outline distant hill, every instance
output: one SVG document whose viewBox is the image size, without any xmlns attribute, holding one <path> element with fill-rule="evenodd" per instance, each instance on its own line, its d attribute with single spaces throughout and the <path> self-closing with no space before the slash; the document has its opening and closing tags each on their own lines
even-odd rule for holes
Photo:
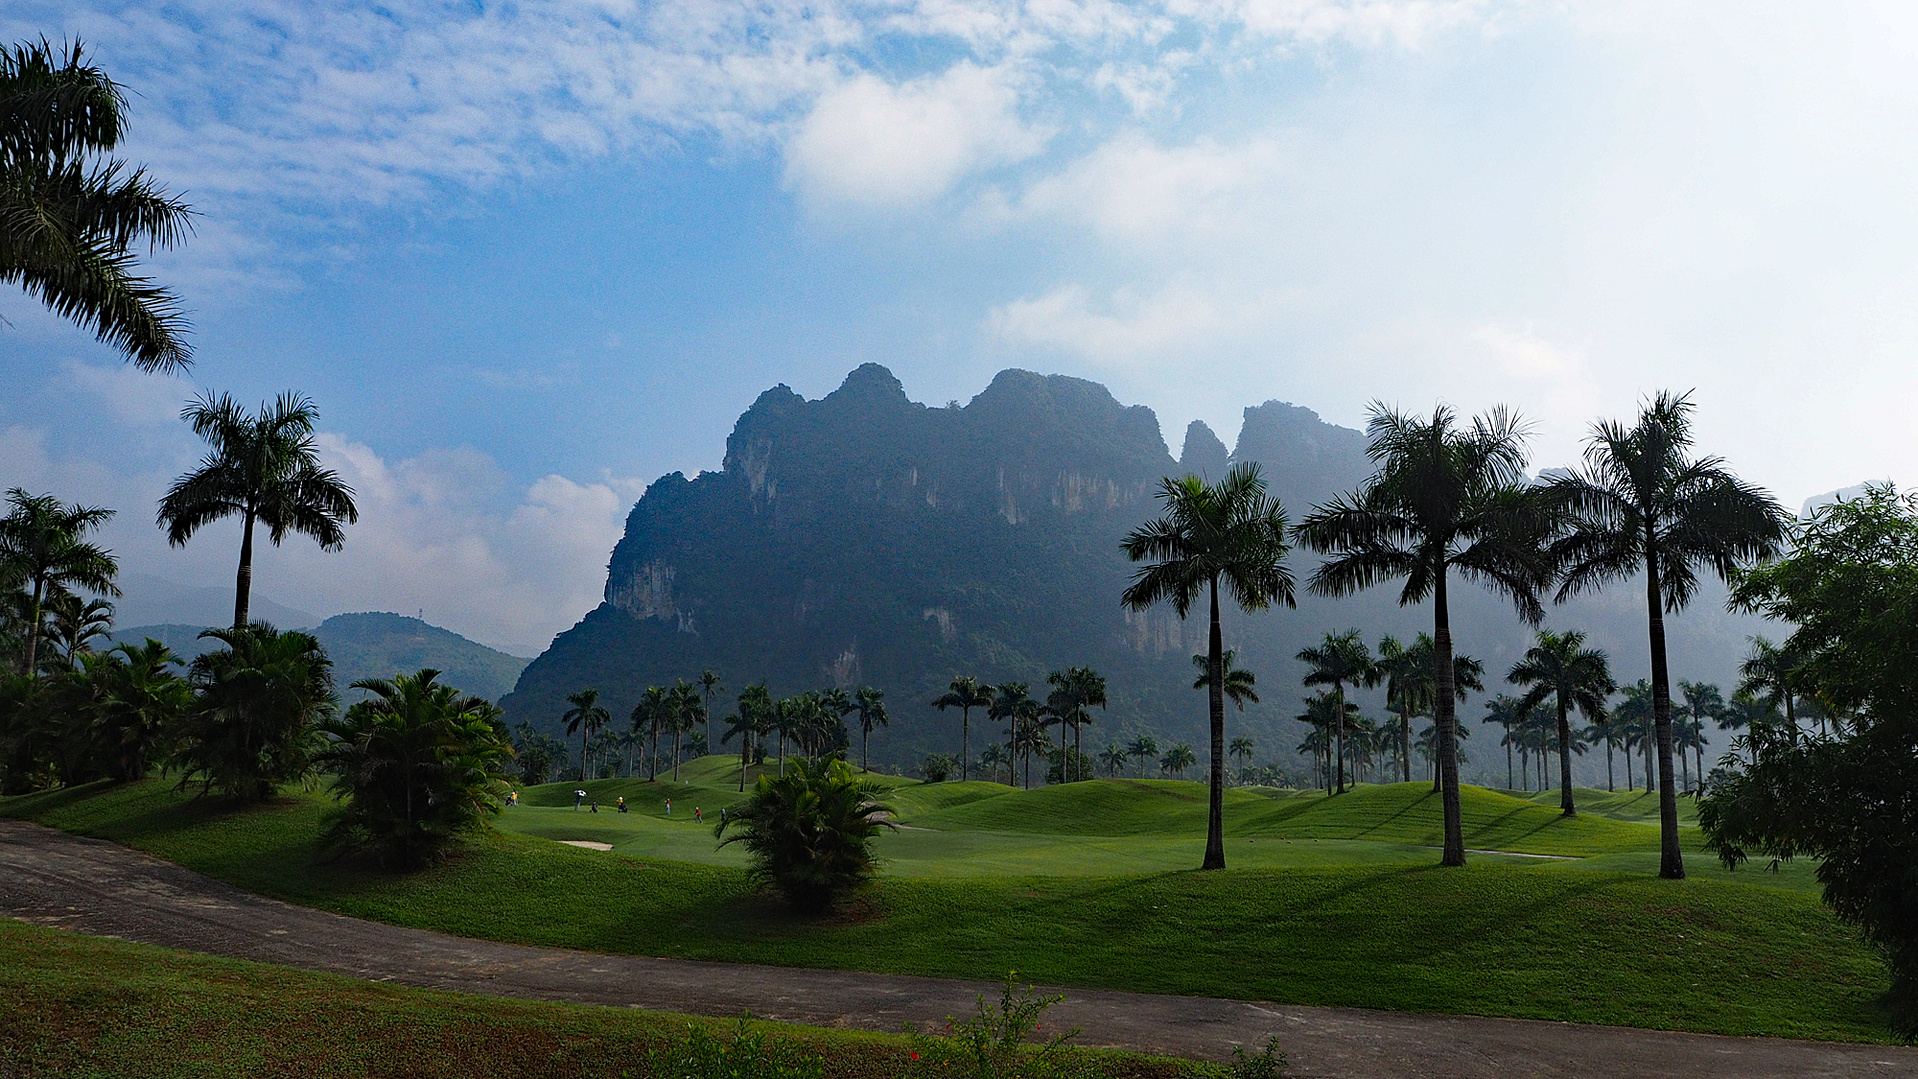
<svg viewBox="0 0 1918 1079">
<path fill-rule="evenodd" d="M 644 687 L 714 669 L 726 679 L 726 704 L 747 683 L 765 679 L 777 695 L 834 684 L 868 683 L 886 690 L 894 728 L 874 738 L 874 761 L 896 766 L 958 747 L 959 716 L 926 705 L 955 674 L 1029 682 L 1041 697 L 1047 671 L 1087 663 L 1108 675 L 1112 705 L 1085 734 L 1088 748 L 1138 731 L 1203 746 L 1203 698 L 1191 689 L 1190 655 L 1205 643 L 1203 612 L 1182 623 L 1169 608 L 1124 612 L 1118 598 L 1135 569 L 1118 550 L 1122 536 L 1157 512 L 1159 479 L 1192 470 L 1216 479 L 1232 463 L 1257 460 L 1295 525 L 1315 505 L 1350 489 L 1372 472 L 1362 433 L 1323 422 L 1313 411 L 1273 400 L 1247 408 L 1233 451 L 1202 423 L 1191 424 L 1176 462 L 1150 408 L 1120 404 L 1102 385 L 1075 378 L 1005 370 L 965 407 L 916 404 L 887 369 L 868 363 L 821 400 L 806 400 L 783 385 L 764 392 L 737 421 L 719 471 L 659 478 L 633 508 L 610 559 L 604 602 L 529 664 L 504 704 L 510 718 L 555 730 L 567 694 L 590 685 L 622 721 Z M 1254 735 L 1261 760 L 1288 761 L 1302 736 L 1298 652 L 1328 632 L 1359 626 L 1374 643 L 1385 632 L 1407 639 L 1431 625 L 1428 608 L 1400 609 L 1395 586 L 1333 602 L 1303 593 L 1317 557 L 1297 550 L 1289 563 L 1301 586 L 1298 609 L 1226 616 L 1227 643 L 1258 676 L 1262 702 L 1232 716 L 1233 733 Z M 1674 677 L 1727 683 L 1757 621 L 1724 613 L 1722 589 L 1706 588 L 1687 612 L 1669 622 Z M 1624 682 L 1647 676 L 1643 591 L 1627 585 L 1550 610 L 1549 627 L 1584 629 Z M 1531 637 L 1506 603 L 1461 582 L 1453 591 L 1453 628 L 1460 650 L 1484 660 L 1494 692 Z M 1504 779 L 1503 754 L 1492 732 L 1469 741 L 1467 778 Z M 974 714 L 973 750 L 998 729 Z M 1355 697 L 1377 716 L 1376 691 Z"/>
<path fill-rule="evenodd" d="M 230 625 L 233 614 L 233 583 L 230 577 L 221 586 L 184 584 L 145 573 L 128 572 L 117 581 L 124 595 L 114 600 L 117 622 L 129 625 Z M 310 629 L 321 622 L 321 616 L 276 602 L 256 589 L 250 600 L 250 616 L 282 628 Z"/>
<path fill-rule="evenodd" d="M 441 681 L 473 694 L 496 700 L 509 692 L 529 660 L 503 653 L 413 617 L 387 613 L 340 614 L 321 622 L 314 632 L 333 661 L 336 684 L 343 688 L 357 680 L 413 672 L 429 667 L 443 671 Z M 204 627 L 195 625 L 162 624 L 116 629 L 114 640 L 137 642 L 149 636 L 160 640 L 184 657 L 191 660 L 215 643 L 197 638 Z"/>
</svg>

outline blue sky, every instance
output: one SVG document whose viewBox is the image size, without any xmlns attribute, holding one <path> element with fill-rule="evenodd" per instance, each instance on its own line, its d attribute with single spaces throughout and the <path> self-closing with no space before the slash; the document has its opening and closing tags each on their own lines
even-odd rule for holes
<svg viewBox="0 0 1918 1079">
<path fill-rule="evenodd" d="M 1357 427 L 1369 401 L 1517 406 L 1536 422 L 1539 465 L 1568 462 L 1588 424 L 1661 387 L 1697 388 L 1703 440 L 1790 503 L 1845 484 L 1918 472 L 1917 367 L 1918 24 L 1900 4 L 1505 3 L 1494 0 L 888 0 L 299 4 L 275 0 L 28 3 L 0 13 L 0 36 L 80 37 L 135 96 L 128 154 L 186 195 L 202 214 L 194 241 L 152 263 L 193 312 L 198 363 L 187 378 L 144 377 L 17 294 L 0 294 L 0 481 L 123 508 L 107 537 L 132 568 L 181 581 L 225 583 L 236 542 L 219 529 L 177 552 L 150 527 L 153 499 L 197 452 L 175 415 L 185 397 L 207 387 L 254 399 L 298 387 L 320 403 L 328 457 L 362 492 L 366 518 L 336 556 L 296 544 L 266 557 L 259 588 L 307 610 L 413 609 L 474 638 L 529 654 L 591 607 L 625 508 L 656 475 L 716 467 L 733 417 L 777 381 L 817 397 L 862 361 L 887 363 L 919 400 L 967 399 L 1006 365 L 1081 375 L 1156 409 L 1171 441 L 1197 416 L 1231 442 L 1242 406 L 1279 397 Z"/>
</svg>

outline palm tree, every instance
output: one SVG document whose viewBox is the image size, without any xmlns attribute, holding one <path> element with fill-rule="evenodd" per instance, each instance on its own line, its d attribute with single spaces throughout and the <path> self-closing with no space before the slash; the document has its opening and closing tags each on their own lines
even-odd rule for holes
<svg viewBox="0 0 1918 1079">
<path fill-rule="evenodd" d="M 738 696 L 736 714 L 729 720 L 728 728 L 722 737 L 722 742 L 739 736 L 741 744 L 740 791 L 744 791 L 746 774 L 753 758 L 754 747 L 761 744 L 760 740 L 772 730 L 777 709 L 764 682 L 748 685 Z M 639 710 L 635 709 L 635 727 L 639 726 Z"/>
<path fill-rule="evenodd" d="M 1736 692 L 1717 717 L 1718 729 L 1730 731 L 1760 729 L 1782 722 L 1783 718 L 1774 705 L 1741 690 Z M 1748 750 L 1755 760 L 1755 746 L 1747 739 Z"/>
<path fill-rule="evenodd" d="M 1432 708 L 1444 815 L 1443 866 L 1464 865 L 1465 857 L 1458 778 L 1455 670 L 1450 622 L 1450 574 L 1454 571 L 1512 599 L 1522 619 L 1535 625 L 1544 614 L 1537 595 L 1551 571 L 1543 548 L 1554 524 L 1549 510 L 1527 486 L 1524 431 L 1515 415 L 1500 407 L 1460 429 L 1452 412 L 1441 405 L 1428 421 L 1406 416 L 1376 404 L 1368 425 L 1368 455 L 1379 469 L 1358 491 L 1320 507 L 1305 522 L 1299 533 L 1314 549 L 1334 555 L 1312 576 L 1311 589 L 1325 596 L 1344 596 L 1393 578 L 1405 579 L 1399 597 L 1402 607 L 1432 599 L 1435 683 Z"/>
<path fill-rule="evenodd" d="M 242 541 L 235 596 L 235 629 L 248 623 L 255 523 L 265 525 L 269 540 L 278 547 L 289 532 L 308 535 L 329 551 L 340 549 L 345 539 L 342 524 L 358 522 L 354 493 L 332 470 L 321 467 L 313 432 L 318 410 L 308 398 L 289 392 L 251 416 L 231 396 L 209 394 L 192 402 L 181 415 L 212 448 L 196 470 L 178 478 L 161 499 L 157 519 L 172 546 L 182 546 L 203 526 L 236 514 L 242 518 Z"/>
<path fill-rule="evenodd" d="M 706 720 L 705 708 L 697 685 L 687 683 L 682 679 L 677 681 L 671 695 L 671 705 L 668 713 L 674 740 L 673 782 L 678 783 L 683 736 Z"/>
<path fill-rule="evenodd" d="M 1031 757 L 1036 754 L 1043 755 L 1050 749 L 1043 721 L 1043 707 L 1035 700 L 1030 700 L 1030 707 L 1015 716 L 1008 750 L 1022 759 L 1024 771 L 1024 788 L 1030 790 Z"/>
<path fill-rule="evenodd" d="M 1379 643 L 1375 671 L 1386 687 L 1386 706 L 1397 717 L 1395 739 L 1401 770 L 1401 782 L 1410 782 L 1410 718 L 1423 712 L 1423 706 L 1416 688 L 1432 680 L 1432 660 L 1403 645 L 1395 636 L 1387 635 Z M 1429 635 L 1421 635 L 1422 639 L 1429 640 Z"/>
<path fill-rule="evenodd" d="M 1248 736 L 1240 736 L 1232 739 L 1228 747 L 1228 755 L 1239 762 L 1242 770 L 1250 765 L 1254 755 L 1254 740 Z"/>
<path fill-rule="evenodd" d="M 1008 786 L 1016 786 L 1016 761 L 1005 747 L 993 741 L 982 750 L 978 760 L 991 782 L 997 782 L 997 768 L 1001 765 L 1007 766 L 1008 772 Z"/>
<path fill-rule="evenodd" d="M 1322 644 L 1299 651 L 1296 658 L 1309 666 L 1302 683 L 1307 686 L 1331 685 L 1337 702 L 1334 709 L 1337 759 L 1337 794 L 1345 791 L 1344 745 L 1345 741 L 1344 706 L 1345 700 L 1344 685 L 1376 685 L 1380 674 L 1357 628 L 1341 634 L 1325 633 Z"/>
<path fill-rule="evenodd" d="M 1159 748 L 1156 739 L 1148 733 L 1134 738 L 1126 747 L 1127 756 L 1136 759 L 1140 762 L 1140 776 L 1144 776 L 1147 763 L 1158 758 Z"/>
<path fill-rule="evenodd" d="M 1664 616 L 1681 610 L 1695 594 L 1700 566 L 1727 580 L 1743 562 L 1775 556 L 1782 544 L 1787 514 L 1766 491 L 1737 479 L 1717 457 L 1691 458 L 1691 405 L 1687 396 L 1661 392 L 1642 410 L 1633 428 L 1609 420 L 1596 425 L 1588 442 L 1585 471 L 1552 482 L 1553 494 L 1574 519 L 1569 533 L 1553 548 L 1565 569 L 1558 599 L 1644 572 L 1651 661 L 1652 698 L 1661 805 L 1661 877 L 1684 878 L 1673 771 L 1670 685 Z"/>
<path fill-rule="evenodd" d="M 109 602 L 97 599 L 87 599 L 69 591 L 52 597 L 46 605 L 49 624 L 46 631 L 59 651 L 60 656 L 68 666 L 74 665 L 79 656 L 92 651 L 92 642 L 110 635 L 115 607 Z"/>
<path fill-rule="evenodd" d="M 1105 767 L 1109 778 L 1117 778 L 1122 772 L 1129 753 L 1117 743 L 1112 741 L 1098 756 L 1099 763 Z"/>
<path fill-rule="evenodd" d="M 175 246 L 190 230 L 191 209 L 161 189 L 145 172 L 108 156 L 125 134 L 125 98 L 120 86 L 86 60 L 80 41 L 57 52 L 45 39 L 0 49 L 0 281 L 18 284 L 57 314 L 92 329 L 99 340 L 118 349 L 143 370 L 176 370 L 191 362 L 184 336 L 187 326 L 172 293 L 135 273 L 133 249 L 142 242 L 155 250 Z"/>
<path fill-rule="evenodd" d="M 1615 791 L 1615 777 L 1613 756 L 1622 736 L 1621 728 L 1612 722 L 1609 712 L 1597 714 L 1592 723 L 1582 735 L 1589 744 L 1604 743 L 1607 754 L 1607 775 L 1608 791 Z"/>
<path fill-rule="evenodd" d="M 191 691 L 175 669 L 180 666 L 180 658 L 163 643 L 148 637 L 140 646 L 125 642 L 113 648 L 92 671 L 101 690 L 93 708 L 92 724 L 95 740 L 109 756 L 108 773 L 123 783 L 143 778 L 163 738 L 192 703 Z"/>
<path fill-rule="evenodd" d="M 87 534 L 105 523 L 115 512 L 109 509 L 63 504 L 51 495 L 30 495 L 18 487 L 7 492 L 11 511 L 0 523 L 0 582 L 10 586 L 25 586 L 30 596 L 24 633 L 25 641 L 21 673 L 30 677 L 38 671 L 38 642 L 44 631 L 44 611 L 47 601 L 77 587 L 113 597 L 121 594 L 114 582 L 119 566 L 110 552 L 84 539 Z"/>
<path fill-rule="evenodd" d="M 1632 685 L 1621 687 L 1622 700 L 1611 709 L 1610 722 L 1618 728 L 1620 741 L 1624 747 L 1629 791 L 1635 789 L 1632 767 L 1632 753 L 1643 752 L 1647 760 L 1647 791 L 1656 789 L 1651 769 L 1651 748 L 1655 735 L 1655 723 L 1652 702 L 1652 689 L 1649 680 L 1642 679 Z"/>
<path fill-rule="evenodd" d="M 1210 755 L 1208 838 L 1202 869 L 1224 869 L 1223 820 L 1225 687 L 1219 594 L 1222 579 L 1239 608 L 1250 613 L 1276 603 L 1295 606 L 1294 581 L 1285 565 L 1287 522 L 1280 500 L 1268 494 L 1256 463 L 1234 465 L 1220 483 L 1208 486 L 1196 476 L 1161 481 L 1165 514 L 1130 533 L 1121 546 L 1133 562 L 1152 560 L 1156 563 L 1138 572 L 1121 602 L 1136 611 L 1169 600 L 1182 620 L 1202 593 L 1209 601 L 1208 688 Z"/>
<path fill-rule="evenodd" d="M 1259 704 L 1260 698 L 1256 691 L 1256 676 L 1254 672 L 1235 667 L 1236 650 L 1228 649 L 1222 655 L 1221 664 L 1224 680 L 1224 695 L 1242 712 L 1246 701 Z M 1203 654 L 1196 654 L 1192 656 L 1192 664 L 1198 672 L 1192 687 L 1196 690 L 1210 688 L 1210 670 L 1208 657 Z"/>
<path fill-rule="evenodd" d="M 1294 718 L 1322 733 L 1315 743 L 1322 749 L 1325 760 L 1323 774 L 1328 795 L 1333 791 L 1334 754 L 1336 750 L 1336 732 L 1342 724 L 1356 721 L 1358 706 L 1346 701 L 1341 709 L 1337 696 L 1330 691 L 1322 691 L 1304 699 L 1305 711 Z"/>
<path fill-rule="evenodd" d="M 1528 710 L 1521 707 L 1519 700 L 1501 693 L 1486 702 L 1486 721 L 1499 724 L 1505 732 L 1500 744 L 1507 749 L 1508 767 L 1508 790 L 1518 790 L 1514 773 L 1513 750 L 1518 741 L 1516 730 L 1526 721 Z"/>
<path fill-rule="evenodd" d="M 1541 629 L 1534 645 L 1507 674 L 1507 683 L 1527 688 L 1521 699 L 1520 708 L 1535 708 L 1551 698 L 1555 701 L 1557 743 L 1561 777 L 1561 815 L 1576 816 L 1571 769 L 1573 734 L 1568 718 L 1574 708 L 1589 719 L 1604 713 L 1606 699 L 1617 690 L 1604 651 L 1584 648 L 1585 634 L 1573 630 L 1555 634 Z"/>
<path fill-rule="evenodd" d="M 1198 763 L 1195 753 L 1189 745 L 1175 744 L 1160 762 L 1162 772 L 1168 774 L 1176 774 L 1182 778 L 1187 770 Z"/>
<path fill-rule="evenodd" d="M 1698 779 L 1697 789 L 1702 790 L 1706 771 L 1703 761 L 1704 735 L 1704 723 L 1707 719 L 1716 721 L 1722 714 L 1726 706 L 1722 691 L 1718 685 L 1691 681 L 1680 681 L 1679 686 L 1685 702 L 1684 709 L 1690 720 L 1693 733 L 1693 747 L 1696 755 Z"/>
<path fill-rule="evenodd" d="M 704 670 L 695 681 L 703 694 L 705 709 L 705 718 L 708 750 L 719 744 L 713 740 L 712 721 L 712 700 L 715 694 L 724 688 L 721 676 L 715 671 L 709 668 Z"/>
<path fill-rule="evenodd" d="M 1064 770 L 1066 760 L 1071 759 L 1075 765 L 1073 780 L 1082 779 L 1083 754 L 1070 758 L 1066 752 L 1065 736 L 1069 727 L 1074 737 L 1073 752 L 1078 754 L 1081 727 L 1090 721 L 1089 708 L 1096 705 L 1104 709 L 1107 704 L 1107 680 L 1090 667 L 1076 667 L 1063 671 L 1050 672 L 1046 680 L 1053 690 L 1048 696 L 1047 705 L 1049 713 L 1060 722 L 1061 730 L 1061 782 L 1069 781 Z"/>
<path fill-rule="evenodd" d="M 885 792 L 878 784 L 858 778 L 842 760 L 813 765 L 801 760 L 790 776 L 761 776 L 752 796 L 727 814 L 714 829 L 723 846 L 742 841 L 750 853 L 753 876 L 774 886 L 801 914 L 823 913 L 837 898 L 871 879 L 875 865 L 871 844 L 881 828 L 897 829 L 889 819 L 895 808 L 877 800 Z M 739 834 L 723 836 L 735 827 Z"/>
<path fill-rule="evenodd" d="M 241 628 L 208 630 L 199 635 L 225 645 L 195 658 L 189 671 L 195 698 L 177 733 L 181 748 L 171 763 L 183 773 L 178 787 L 183 790 L 198 777 L 204 794 L 216 789 L 235 799 L 258 802 L 270 796 L 279 785 L 309 775 L 319 726 L 336 708 L 330 661 L 315 637 L 296 631 L 279 632 L 262 622 Z"/>
<path fill-rule="evenodd" d="M 854 708 L 859 716 L 859 723 L 862 734 L 862 771 L 869 771 L 869 738 L 875 727 L 888 727 L 889 717 L 883 700 L 884 692 L 876 687 L 862 686 L 854 694 Z"/>
<path fill-rule="evenodd" d="M 602 729 L 611 719 L 609 711 L 598 704 L 599 692 L 596 688 L 587 688 L 566 697 L 566 701 L 574 706 L 560 717 L 568 735 L 579 733 L 582 740 L 580 780 L 589 779 L 589 762 L 587 754 L 587 744 L 591 737 Z"/>
<path fill-rule="evenodd" d="M 969 715 L 971 707 L 990 707 L 993 699 L 993 686 L 981 683 L 971 676 L 956 676 L 950 683 L 948 692 L 931 702 L 932 707 L 944 711 L 950 707 L 959 707 L 962 712 L 962 751 L 960 759 L 961 781 L 968 779 L 967 767 L 969 752 Z"/>
<path fill-rule="evenodd" d="M 1774 708 L 1783 707 L 1787 737 L 1795 740 L 1798 734 L 1795 700 L 1798 694 L 1795 685 L 1795 672 L 1802 658 L 1788 646 L 1780 647 L 1762 636 L 1754 636 L 1750 638 L 1751 651 L 1738 668 L 1741 680 L 1736 691 L 1763 702 Z"/>
</svg>

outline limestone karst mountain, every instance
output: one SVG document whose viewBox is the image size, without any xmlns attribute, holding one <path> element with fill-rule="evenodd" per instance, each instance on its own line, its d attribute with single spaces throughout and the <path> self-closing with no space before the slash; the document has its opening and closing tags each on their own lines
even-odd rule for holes
<svg viewBox="0 0 1918 1079">
<path fill-rule="evenodd" d="M 1248 408 L 1233 453 L 1202 423 L 1191 424 L 1176 462 L 1150 408 L 1121 405 L 1103 386 L 1084 380 L 1008 369 L 964 407 L 931 407 L 911 401 L 889 370 L 868 363 L 822 399 L 808 401 L 782 385 L 764 392 L 738 420 L 719 471 L 661 477 L 634 506 L 610 561 L 603 602 L 529 665 L 503 703 L 510 720 L 555 730 L 567 693 L 594 686 L 621 721 L 645 686 L 716 669 L 726 681 L 720 712 L 747 682 L 766 680 L 776 695 L 834 684 L 872 684 L 886 690 L 895 728 L 875 743 L 875 760 L 903 767 L 933 749 L 956 750 L 960 717 L 926 707 L 956 673 L 1028 682 L 1041 697 L 1047 671 L 1090 663 L 1111 680 L 1111 706 L 1084 735 L 1089 746 L 1142 730 L 1199 745 L 1204 707 L 1191 685 L 1190 655 L 1204 641 L 1202 617 L 1183 624 L 1170 609 L 1128 614 L 1117 602 L 1134 569 L 1118 550 L 1123 535 L 1156 512 L 1159 479 L 1188 470 L 1217 478 L 1232 461 L 1258 460 L 1295 523 L 1317 503 L 1351 488 L 1371 471 L 1361 433 L 1322 422 L 1311 410 L 1275 401 Z M 1303 594 L 1315 557 L 1295 551 L 1300 607 L 1227 619 L 1228 642 L 1258 675 L 1264 702 L 1231 719 L 1237 731 L 1254 735 L 1264 760 L 1288 756 L 1300 738 L 1297 650 L 1347 626 L 1407 637 L 1430 625 L 1427 610 L 1399 608 L 1394 587 L 1335 602 Z M 1626 681 L 1643 674 L 1643 614 L 1634 591 L 1622 589 L 1552 611 L 1550 622 L 1587 629 Z M 1749 628 L 1705 598 L 1676 627 L 1671 644 L 1677 676 L 1726 680 Z M 1530 636 L 1506 605 L 1463 585 L 1455 593 L 1454 627 L 1461 646 L 1502 675 Z M 975 753 L 999 728 L 973 715 Z"/>
</svg>

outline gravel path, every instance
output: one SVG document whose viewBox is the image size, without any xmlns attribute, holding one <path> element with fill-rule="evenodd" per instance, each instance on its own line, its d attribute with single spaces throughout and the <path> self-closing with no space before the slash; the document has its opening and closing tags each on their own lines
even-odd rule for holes
<svg viewBox="0 0 1918 1079">
<path fill-rule="evenodd" d="M 261 898 L 129 849 L 21 822 L 0 820 L 0 913 L 38 924 L 169 947 L 424 987 L 513 997 L 630 1006 L 716 1016 L 741 1014 L 814 1025 L 889 1030 L 969 1012 L 977 993 L 996 991 L 993 985 L 957 980 L 606 955 L 481 941 L 363 921 Z M 1506 1079 L 1665 1076 L 1675 1079 L 1918 1076 L 1918 1049 L 1724 1037 L 1493 1018 L 1392 1013 L 1072 989 L 1048 1020 L 1082 1027 L 1082 1043 L 1206 1058 L 1222 1057 L 1234 1043 L 1259 1045 L 1274 1034 L 1291 1061 L 1290 1076 L 1410 1079 Z"/>
</svg>

